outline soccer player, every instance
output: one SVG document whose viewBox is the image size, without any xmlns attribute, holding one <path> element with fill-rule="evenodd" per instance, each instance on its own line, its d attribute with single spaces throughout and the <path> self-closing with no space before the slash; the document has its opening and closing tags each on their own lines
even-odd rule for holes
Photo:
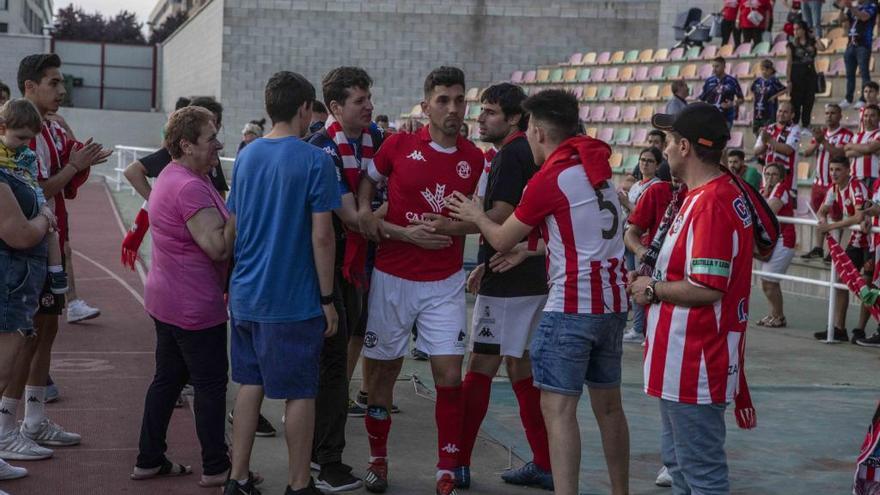
<svg viewBox="0 0 880 495">
<path fill-rule="evenodd" d="M 541 391 L 541 408 L 547 428 L 555 493 L 561 495 L 577 494 L 581 446 L 576 410 L 585 382 L 589 389 L 591 404 L 599 426 L 613 494 L 628 493 L 629 433 L 620 398 L 622 339 L 628 303 L 624 287 L 624 251 L 621 207 L 611 179 L 610 147 L 602 141 L 578 135 L 578 102 L 573 94 L 560 90 L 545 90 L 525 100 L 523 107 L 530 115 L 527 138 L 535 160 L 540 169 L 529 182 L 516 209 L 501 225 L 484 213 L 481 203 L 456 192 L 447 202 L 455 218 L 475 223 L 488 243 L 499 252 L 510 251 L 537 226 L 546 242 L 547 268 L 550 290 L 543 315 L 531 343 L 533 382 Z"/>
<path fill-rule="evenodd" d="M 465 81 L 463 71 L 453 67 L 441 67 L 432 71 L 425 80 L 422 109 L 430 124 L 414 133 L 399 133 L 388 138 L 370 166 L 368 176 L 362 180 L 357 196 L 361 231 L 374 241 L 381 240 L 370 285 L 368 316 L 363 355 L 369 371 L 366 378 L 369 401 L 365 422 L 371 449 L 370 464 L 364 479 L 366 488 L 373 493 L 387 490 L 387 443 L 394 384 L 401 368 L 413 322 L 418 328 L 417 346 L 429 355 L 436 388 L 436 416 L 438 435 L 437 494 L 444 495 L 455 493 L 454 471 L 458 466 L 462 425 L 462 400 L 461 369 L 465 347 L 466 326 L 465 277 L 462 270 L 464 237 L 436 234 L 426 225 L 411 225 L 426 213 L 447 214 L 445 198 L 453 192 L 473 195 L 484 163 L 482 152 L 459 133 L 465 113 Z M 370 204 L 379 181 L 387 183 L 388 207 L 384 221 L 375 216 Z"/>
</svg>

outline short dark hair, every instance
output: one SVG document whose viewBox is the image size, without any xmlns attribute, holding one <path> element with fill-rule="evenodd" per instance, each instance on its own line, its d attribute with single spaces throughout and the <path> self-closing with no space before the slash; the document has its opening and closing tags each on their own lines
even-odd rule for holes
<svg viewBox="0 0 880 495">
<path fill-rule="evenodd" d="M 205 124 L 213 123 L 214 117 L 213 112 L 203 107 L 192 105 L 172 113 L 165 127 L 164 147 L 174 159 L 180 158 L 184 153 L 180 142 L 184 139 L 192 143 L 197 143 L 202 128 Z"/>
<path fill-rule="evenodd" d="M 847 168 L 851 167 L 850 166 L 850 162 L 848 158 L 846 156 L 842 155 L 837 155 L 839 156 L 832 155 L 829 160 L 829 164 L 834 163 L 840 164 Z"/>
<path fill-rule="evenodd" d="M 316 99 L 316 100 L 313 101 L 312 106 L 312 110 L 313 112 L 322 113 L 328 113 L 328 111 L 325 105 L 320 101 Z"/>
<path fill-rule="evenodd" d="M 331 101 L 335 101 L 340 104 L 344 105 L 350 94 L 350 88 L 356 88 L 364 90 L 369 90 L 373 83 L 373 81 L 364 69 L 357 67 L 344 66 L 333 69 L 323 77 L 322 84 L 322 92 L 325 105 L 329 108 Z"/>
<path fill-rule="evenodd" d="M 440 86 L 450 87 L 456 85 L 460 85 L 466 89 L 464 72 L 460 68 L 449 66 L 442 66 L 431 71 L 426 78 L 424 84 L 424 94 L 426 99 L 430 97 L 435 87 Z"/>
<path fill-rule="evenodd" d="M 223 107 L 214 97 L 208 96 L 198 96 L 191 99 L 189 106 L 201 107 L 207 109 L 215 115 L 217 120 L 216 124 L 219 130 L 222 124 Z"/>
<path fill-rule="evenodd" d="M 297 73 L 289 71 L 279 71 L 272 76 L 267 83 L 265 90 L 265 102 L 266 110 L 273 123 L 284 122 L 292 120 L 302 106 L 307 103 L 311 105 L 316 99 L 315 87 L 303 76 Z"/>
<path fill-rule="evenodd" d="M 647 137 L 656 136 L 660 137 L 661 140 L 664 144 L 666 141 L 666 134 L 664 131 L 657 129 L 653 129 L 648 132 Z"/>
<path fill-rule="evenodd" d="M 714 149 L 699 144 L 689 139 L 689 142 L 694 150 L 696 157 L 702 162 L 708 164 L 719 164 L 724 153 L 724 149 Z M 684 138 L 682 135 L 672 130 L 671 134 L 676 143 L 677 143 Z"/>
<path fill-rule="evenodd" d="M 712 60 L 713 64 L 715 62 L 721 63 L 722 65 L 726 64 L 726 60 L 724 57 L 718 56 Z"/>
<path fill-rule="evenodd" d="M 838 103 L 829 103 L 824 106 L 827 108 L 833 108 L 840 112 L 842 112 L 842 109 Z"/>
<path fill-rule="evenodd" d="M 745 154 L 742 150 L 736 149 L 731 149 L 727 151 L 727 156 L 728 158 L 734 156 L 738 157 L 739 158 L 744 161 L 745 161 Z"/>
<path fill-rule="evenodd" d="M 388 115 L 380 114 L 375 119 L 376 122 L 383 122 L 390 123 L 390 119 L 389 119 Z"/>
<path fill-rule="evenodd" d="M 500 83 L 488 87 L 483 92 L 480 98 L 481 103 L 496 104 L 500 106 L 505 117 L 517 115 L 522 115 L 518 124 L 519 130 L 525 131 L 528 125 L 528 115 L 523 111 L 522 104 L 527 96 L 521 87 L 510 83 Z"/>
<path fill-rule="evenodd" d="M 674 80 L 671 84 L 671 91 L 674 93 L 680 89 L 689 89 L 689 88 L 687 84 L 684 80 L 677 79 L 679 80 Z"/>
<path fill-rule="evenodd" d="M 12 93 L 11 92 L 10 87 L 1 81 L 0 82 L 0 92 L 5 92 L 8 94 L 7 95 L 11 96 Z"/>
<path fill-rule="evenodd" d="M 40 133 L 42 125 L 42 118 L 39 112 L 32 102 L 24 98 L 18 98 L 10 100 L 0 107 L 0 123 L 4 124 L 7 129 L 28 129 L 32 131 L 36 134 Z"/>
<path fill-rule="evenodd" d="M 879 84 L 875 81 L 867 81 L 863 86 L 863 91 L 865 87 L 866 88 L 871 88 L 875 90 L 876 91 L 880 91 L 880 84 Z"/>
<path fill-rule="evenodd" d="M 189 98 L 185 97 L 180 97 L 176 100 L 175 105 L 175 110 L 179 110 L 180 109 L 188 106 L 191 104 L 191 100 Z"/>
<path fill-rule="evenodd" d="M 785 168 L 781 163 L 775 162 L 771 162 L 773 163 L 766 164 L 764 167 L 765 170 L 772 167 L 778 169 L 781 177 L 784 178 L 786 174 Z"/>
<path fill-rule="evenodd" d="M 880 114 L 880 106 L 879 106 L 875 104 L 869 104 L 864 106 L 865 111 L 870 110 L 877 112 L 879 116 Z"/>
<path fill-rule="evenodd" d="M 651 146 L 652 147 L 647 147 L 641 150 L 638 156 L 641 158 L 641 154 L 648 153 L 652 154 L 655 160 L 658 167 L 663 160 L 663 156 L 661 150 L 655 147 Z"/>
<path fill-rule="evenodd" d="M 45 75 L 45 71 L 49 69 L 61 67 L 61 58 L 56 54 L 35 54 L 24 57 L 20 62 L 17 77 L 18 85 L 22 95 L 24 95 L 26 81 L 33 81 L 39 84 Z"/>
<path fill-rule="evenodd" d="M 577 134 L 579 127 L 579 111 L 577 98 L 572 92 L 556 89 L 548 89 L 537 93 L 527 98 L 522 104 L 523 109 L 530 114 L 531 118 L 546 124 L 553 128 L 549 132 L 552 138 L 559 142 Z"/>
</svg>

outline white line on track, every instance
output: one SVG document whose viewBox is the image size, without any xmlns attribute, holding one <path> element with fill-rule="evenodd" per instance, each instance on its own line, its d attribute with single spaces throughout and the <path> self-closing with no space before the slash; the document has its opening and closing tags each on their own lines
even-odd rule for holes
<svg viewBox="0 0 880 495">
<path fill-rule="evenodd" d="M 112 278 L 122 285 L 142 306 L 144 301 L 141 295 L 128 283 L 105 266 L 79 251 L 75 249 L 71 251 L 76 255 L 91 263 L 106 273 Z"/>
</svg>

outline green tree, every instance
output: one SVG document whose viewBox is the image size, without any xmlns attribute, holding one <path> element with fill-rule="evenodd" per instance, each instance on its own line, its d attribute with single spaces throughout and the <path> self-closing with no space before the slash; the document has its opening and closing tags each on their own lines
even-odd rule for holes
<svg viewBox="0 0 880 495">
<path fill-rule="evenodd" d="M 161 43 L 166 39 L 184 23 L 188 18 L 188 13 L 184 11 L 180 11 L 165 19 L 165 21 L 160 26 L 152 28 L 149 40 L 149 44 L 156 44 Z"/>
</svg>

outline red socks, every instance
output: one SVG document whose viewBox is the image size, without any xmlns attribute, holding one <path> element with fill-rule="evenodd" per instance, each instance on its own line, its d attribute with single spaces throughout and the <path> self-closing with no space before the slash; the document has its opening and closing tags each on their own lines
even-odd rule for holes
<svg viewBox="0 0 880 495">
<path fill-rule="evenodd" d="M 549 448 L 547 434 L 540 406 L 540 390 L 533 386 L 532 376 L 513 383 L 513 388 L 519 404 L 520 415 L 527 439 L 533 454 L 533 461 L 537 466 L 546 471 L 551 471 Z"/>
<path fill-rule="evenodd" d="M 387 458 L 387 440 L 391 425 L 391 418 L 387 411 L 384 407 L 370 406 L 365 417 L 365 425 L 369 440 L 371 458 Z"/>
<path fill-rule="evenodd" d="M 463 416 L 462 385 L 454 387 L 448 387 L 436 386 L 436 396 L 435 417 L 438 433 L 438 469 L 452 471 L 459 466 L 459 455 L 461 448 L 461 440 Z"/>
<path fill-rule="evenodd" d="M 489 406 L 492 378 L 484 374 L 475 372 L 468 372 L 464 379 L 462 388 L 463 400 L 463 425 L 460 452 L 458 457 L 460 466 L 470 466 L 472 452 L 481 425 L 486 415 Z"/>
</svg>

